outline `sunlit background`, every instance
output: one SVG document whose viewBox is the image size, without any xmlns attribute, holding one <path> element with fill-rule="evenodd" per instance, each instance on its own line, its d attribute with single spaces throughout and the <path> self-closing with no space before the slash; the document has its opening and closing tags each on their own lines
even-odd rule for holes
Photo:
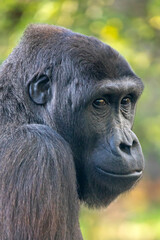
<svg viewBox="0 0 160 240">
<path fill-rule="evenodd" d="M 85 240 L 160 240 L 160 0 L 74 0 L 70 1 L 66 0 L 53 1 L 43 0 L 0 0 L 0 63 L 4 60 L 16 45 L 24 30 L 29 23 L 48 23 L 63 26 L 84 34 L 95 36 L 115 48 L 128 60 L 132 67 L 143 80 L 145 84 L 145 91 L 138 105 L 134 128 L 139 138 L 142 145 L 146 161 L 146 165 L 145 174 L 142 181 L 138 184 L 134 190 L 122 196 L 113 203 L 105 210 L 89 210 L 85 207 L 82 207 L 80 217 L 81 229 Z"/>
</svg>

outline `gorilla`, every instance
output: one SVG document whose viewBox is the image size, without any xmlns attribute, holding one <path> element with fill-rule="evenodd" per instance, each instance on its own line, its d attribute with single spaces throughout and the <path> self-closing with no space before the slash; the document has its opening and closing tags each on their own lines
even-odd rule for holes
<svg viewBox="0 0 160 240">
<path fill-rule="evenodd" d="M 144 167 L 144 160 L 140 144 L 136 136 L 131 129 L 133 124 L 136 104 L 144 88 L 141 80 L 133 71 L 127 62 L 117 51 L 93 37 L 84 36 L 61 27 L 42 24 L 33 24 L 27 28 L 19 44 L 0 67 L 0 117 L 1 121 L 0 130 L 0 240 L 82 240 L 78 218 L 79 206 L 82 201 L 90 207 L 105 207 L 120 194 L 130 189 L 141 178 Z"/>
</svg>

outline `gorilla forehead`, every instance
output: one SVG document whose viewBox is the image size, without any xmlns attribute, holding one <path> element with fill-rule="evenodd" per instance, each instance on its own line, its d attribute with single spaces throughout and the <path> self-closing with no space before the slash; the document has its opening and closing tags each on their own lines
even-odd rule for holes
<svg viewBox="0 0 160 240">
<path fill-rule="evenodd" d="M 24 42 L 26 43 L 25 46 L 27 46 L 29 41 L 28 51 L 27 49 L 28 54 L 35 50 L 39 58 L 48 55 L 47 59 L 45 57 L 45 61 L 50 58 L 51 63 L 57 63 L 56 66 L 60 64 L 63 60 L 63 67 L 66 67 L 65 72 L 69 72 L 71 74 L 80 74 L 81 78 L 90 79 L 95 79 L 100 80 L 105 78 L 112 79 L 120 78 L 122 76 L 135 76 L 128 63 L 118 52 L 108 45 L 103 43 L 97 39 L 93 37 L 88 37 L 81 34 L 75 33 L 67 29 L 60 27 L 49 25 L 43 24 L 45 25 L 33 25 L 29 26 L 25 33 L 22 41 L 24 47 Z"/>
<path fill-rule="evenodd" d="M 125 76 L 135 76 L 129 65 L 125 59 L 115 50 L 111 47 L 109 45 L 105 44 L 93 37 L 89 37 L 77 34 L 75 34 L 75 36 L 70 40 L 69 45 L 71 45 L 71 47 L 69 53 L 70 58 L 74 61 L 75 64 L 78 68 L 80 72 L 80 75 L 85 77 L 85 76 L 90 79 L 102 80 L 103 79 L 118 79 Z"/>
</svg>

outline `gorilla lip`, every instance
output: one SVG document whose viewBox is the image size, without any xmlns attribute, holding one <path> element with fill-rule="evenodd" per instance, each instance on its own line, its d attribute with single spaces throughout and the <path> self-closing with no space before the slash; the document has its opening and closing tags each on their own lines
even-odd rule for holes
<svg viewBox="0 0 160 240">
<path fill-rule="evenodd" d="M 107 172 L 107 171 L 100 168 L 101 167 L 96 167 L 96 168 L 98 171 L 99 172 L 104 175 L 116 178 L 137 178 L 137 179 L 141 177 L 142 175 L 142 170 L 138 171 L 138 170 L 136 171 L 124 174 L 115 173 L 111 172 Z"/>
</svg>

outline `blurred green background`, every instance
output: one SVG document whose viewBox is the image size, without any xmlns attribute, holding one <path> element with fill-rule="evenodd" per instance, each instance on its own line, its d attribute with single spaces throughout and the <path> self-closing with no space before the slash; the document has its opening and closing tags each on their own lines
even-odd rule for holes
<svg viewBox="0 0 160 240">
<path fill-rule="evenodd" d="M 143 80 L 145 84 L 145 90 L 138 104 L 135 122 L 134 129 L 141 142 L 146 160 L 146 167 L 143 179 L 134 190 L 122 196 L 108 207 L 106 210 L 89 210 L 85 207 L 82 207 L 80 217 L 81 228 L 83 233 L 84 239 L 89 240 L 160 240 L 160 0 L 61 0 L 57 1 L 41 0 L 0 0 L 0 64 L 4 60 L 16 45 L 24 30 L 29 23 L 48 23 L 63 26 L 84 34 L 95 36 L 118 50 L 129 62 L 134 70 Z"/>
</svg>

